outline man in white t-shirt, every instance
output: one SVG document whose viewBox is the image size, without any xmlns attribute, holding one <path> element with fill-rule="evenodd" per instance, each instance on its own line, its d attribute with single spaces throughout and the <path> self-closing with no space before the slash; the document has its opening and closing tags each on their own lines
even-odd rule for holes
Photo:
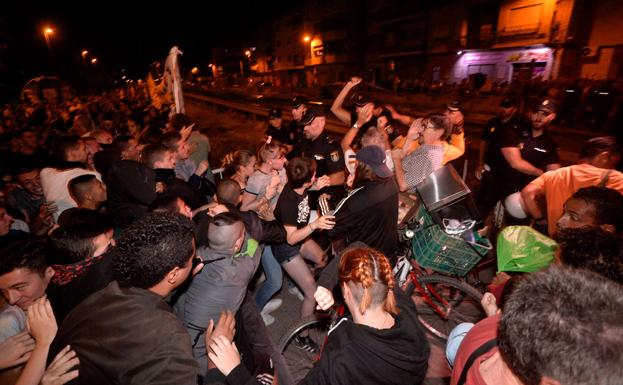
<svg viewBox="0 0 623 385">
<path fill-rule="evenodd" d="M 58 208 L 54 215 L 54 220 L 57 221 L 60 214 L 68 208 L 77 207 L 77 204 L 71 196 L 68 189 L 68 182 L 76 177 L 87 174 L 91 174 L 101 181 L 101 176 L 98 172 L 86 169 L 87 156 L 86 145 L 77 137 L 64 137 L 56 140 L 53 146 L 53 156 L 56 160 L 56 167 L 47 167 L 43 169 L 40 174 L 42 187 L 44 195 L 46 201 L 52 203 Z"/>
</svg>

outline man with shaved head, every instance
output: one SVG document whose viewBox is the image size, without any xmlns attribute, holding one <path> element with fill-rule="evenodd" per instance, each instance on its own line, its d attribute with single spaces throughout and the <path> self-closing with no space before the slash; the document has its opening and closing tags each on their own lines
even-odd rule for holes
<svg viewBox="0 0 623 385">
<path fill-rule="evenodd" d="M 87 174 L 76 177 L 69 181 L 68 188 L 71 196 L 76 202 L 79 208 L 84 208 L 94 210 L 98 210 L 104 203 L 107 199 L 107 193 L 106 186 L 98 179 L 93 175 Z"/>
<path fill-rule="evenodd" d="M 197 255 L 202 259 L 204 266 L 200 272 L 193 277 L 189 285 L 174 301 L 174 309 L 191 336 L 193 344 L 193 353 L 200 367 L 200 375 L 205 376 L 207 369 L 207 359 L 204 334 L 206 326 L 210 320 L 217 322 L 221 311 L 230 310 L 235 313 L 240 308 L 246 293 L 248 285 L 256 271 L 260 261 L 261 249 L 257 241 L 249 236 L 245 231 L 244 223 L 238 215 L 228 212 L 224 212 L 215 216 L 207 227 L 207 234 L 208 246 L 197 248 Z"/>
</svg>

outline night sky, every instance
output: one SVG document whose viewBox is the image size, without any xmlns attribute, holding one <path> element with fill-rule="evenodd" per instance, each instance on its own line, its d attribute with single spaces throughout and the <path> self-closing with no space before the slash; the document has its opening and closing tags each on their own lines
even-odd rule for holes
<svg viewBox="0 0 623 385">
<path fill-rule="evenodd" d="M 90 1 L 73 5 L 45 3 L 37 4 L 22 0 L 18 0 L 23 5 L 3 5 L 0 17 L 3 23 L 0 27 L 9 42 L 9 57 L 2 60 L 9 63 L 7 69 L 20 79 L 34 77 L 49 69 L 50 59 L 42 31 L 48 23 L 55 31 L 52 41 L 53 62 L 57 68 L 56 72 L 68 71 L 81 62 L 80 52 L 85 49 L 110 71 L 119 72 L 123 67 L 131 77 L 144 77 L 148 65 L 155 60 L 163 60 L 173 45 L 178 45 L 184 53 L 181 62 L 184 67 L 207 64 L 211 58 L 211 46 L 238 46 L 251 43 L 258 26 L 291 9 L 298 3 L 279 1 L 205 1 L 200 3 L 187 1 L 171 1 L 172 7 L 154 6 L 155 1 L 143 6 L 129 0 L 124 3 L 104 1 Z"/>
</svg>

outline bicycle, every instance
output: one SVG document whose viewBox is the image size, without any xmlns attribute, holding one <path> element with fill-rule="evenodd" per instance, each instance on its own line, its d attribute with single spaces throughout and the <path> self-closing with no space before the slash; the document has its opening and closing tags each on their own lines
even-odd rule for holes
<svg viewBox="0 0 623 385">
<path fill-rule="evenodd" d="M 427 245 L 431 243 L 440 242 L 436 237 L 444 236 L 443 230 L 438 230 L 423 205 L 419 206 L 399 229 L 399 235 L 402 246 L 403 254 L 394 267 L 394 275 L 399 288 L 414 300 L 418 313 L 418 318 L 423 327 L 434 336 L 443 341 L 447 340 L 449 332 L 458 324 L 464 322 L 475 323 L 486 317 L 480 303 L 483 294 L 474 287 L 460 279 L 440 274 L 433 274 L 421 267 L 412 251 L 419 243 Z M 332 309 L 329 313 L 316 313 L 295 322 L 285 332 L 279 342 L 278 347 L 288 362 L 295 362 L 289 366 L 300 368 L 303 375 L 310 369 L 322 353 L 322 348 L 319 354 L 313 356 L 291 343 L 295 336 L 304 331 L 321 347 L 325 346 L 330 330 L 338 324 L 344 314 Z M 462 261 L 464 255 L 459 255 L 462 246 L 470 248 L 475 246 L 463 245 L 463 241 L 451 236 L 450 244 L 454 242 L 454 248 L 442 245 L 443 250 L 435 255 L 433 262 L 442 265 L 436 267 L 448 273 L 448 267 L 443 264 L 454 256 L 462 260 L 454 266 L 459 275 L 466 273 L 474 267 L 483 256 L 471 249 L 464 249 L 464 254 L 473 257 L 467 261 Z M 490 250 L 490 245 L 485 245 L 482 250 Z M 343 305 L 334 308 L 343 309 Z M 452 251 L 454 255 L 446 255 Z"/>
<path fill-rule="evenodd" d="M 486 240 L 463 239 L 460 235 L 460 231 L 451 231 L 447 226 L 449 221 L 443 220 L 445 230 L 434 222 L 421 202 L 418 206 L 414 206 L 410 217 L 403 221 L 399 231 L 399 237 L 402 253 L 394 268 L 394 275 L 400 287 L 408 293 L 413 292 L 412 296 L 418 310 L 420 322 L 431 334 L 442 340 L 447 340 L 449 332 L 458 324 L 464 322 L 475 323 L 485 317 L 480 304 L 482 292 L 461 278 L 474 270 L 491 248 L 490 243 Z M 473 221 L 466 221 L 468 224 L 465 230 L 472 234 Z M 478 283 L 477 274 L 473 274 L 473 281 Z M 482 266 L 487 266 L 490 262 L 485 260 Z"/>
<path fill-rule="evenodd" d="M 437 275 L 416 274 L 414 269 L 409 271 L 403 285 L 405 294 L 414 298 L 418 312 L 418 319 L 427 331 L 442 340 L 446 339 L 450 330 L 460 322 L 476 322 L 485 317 L 479 305 L 483 294 L 469 285 L 454 278 Z M 283 335 L 278 344 L 278 349 L 283 355 L 289 367 L 293 369 L 291 373 L 296 383 L 302 380 L 322 354 L 331 330 L 338 326 L 345 317 L 345 304 L 337 303 L 327 312 L 319 312 L 301 319 L 290 326 Z M 311 354 L 293 344 L 293 338 L 304 330 L 318 345 L 321 351 L 317 354 Z M 464 309 L 475 310 L 476 314 L 468 312 Z"/>
</svg>

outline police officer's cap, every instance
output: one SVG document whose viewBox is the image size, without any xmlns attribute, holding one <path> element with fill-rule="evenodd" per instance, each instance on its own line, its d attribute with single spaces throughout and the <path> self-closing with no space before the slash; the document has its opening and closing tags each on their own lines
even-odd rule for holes
<svg viewBox="0 0 623 385">
<path fill-rule="evenodd" d="M 356 93 L 352 98 L 352 103 L 359 107 L 362 107 L 369 103 L 372 103 L 372 100 L 366 95 L 362 93 Z"/>
<path fill-rule="evenodd" d="M 450 111 L 459 111 L 460 109 L 460 105 L 459 101 L 455 100 L 447 104 L 446 105 L 447 109 Z"/>
<path fill-rule="evenodd" d="M 499 106 L 502 108 L 507 108 L 516 107 L 518 104 L 516 99 L 509 97 L 505 97 L 501 102 Z"/>
<path fill-rule="evenodd" d="M 324 117 L 325 115 L 324 111 L 320 108 L 309 108 L 303 116 L 300 122 L 300 125 L 305 126 L 311 124 L 316 117 Z"/>
<path fill-rule="evenodd" d="M 270 120 L 278 118 L 281 118 L 282 116 L 281 110 L 273 108 L 269 111 L 268 118 Z"/>
<path fill-rule="evenodd" d="M 302 105 L 309 103 L 308 102 L 307 98 L 303 96 L 297 95 L 296 97 L 295 95 L 291 101 L 291 106 L 294 110 Z"/>
<path fill-rule="evenodd" d="M 556 106 L 555 102 L 550 99 L 545 99 L 538 104 L 536 110 L 537 112 L 540 111 L 546 112 L 547 114 L 556 113 Z"/>
</svg>

